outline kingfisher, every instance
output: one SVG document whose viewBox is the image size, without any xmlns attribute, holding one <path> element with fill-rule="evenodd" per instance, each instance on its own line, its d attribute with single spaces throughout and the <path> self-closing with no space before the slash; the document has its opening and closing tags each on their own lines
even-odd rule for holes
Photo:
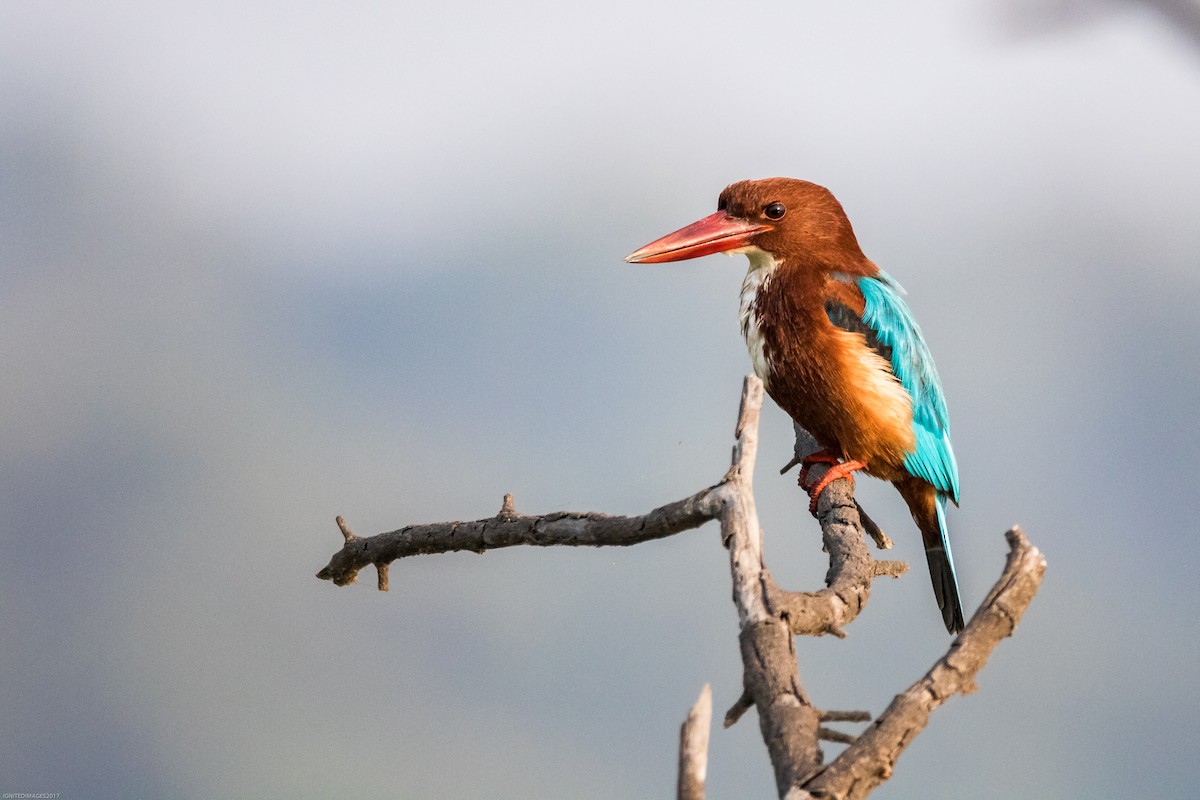
<svg viewBox="0 0 1200 800">
<path fill-rule="evenodd" d="M 892 483 L 905 501 L 921 533 L 936 599 L 949 633 L 962 631 L 964 620 L 946 522 L 946 501 L 959 502 L 958 470 L 950 439 L 946 402 L 934 362 L 899 284 L 864 255 L 843 207 L 826 187 L 789 177 L 735 182 L 721 191 L 716 212 L 644 246 L 626 258 L 631 264 L 673 262 L 718 253 L 747 255 L 750 264 L 740 294 L 740 324 L 754 370 L 772 399 L 824 448 L 805 459 L 799 484 L 811 494 L 810 511 L 815 513 L 818 497 L 829 483 L 859 470 Z M 808 468 L 820 462 L 831 466 L 820 482 L 807 483 Z"/>
</svg>

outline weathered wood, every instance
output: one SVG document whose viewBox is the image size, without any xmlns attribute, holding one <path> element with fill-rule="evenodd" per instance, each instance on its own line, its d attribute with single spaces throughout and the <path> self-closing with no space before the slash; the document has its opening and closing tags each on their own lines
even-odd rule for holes
<svg viewBox="0 0 1200 800">
<path fill-rule="evenodd" d="M 396 559 L 417 555 L 464 551 L 482 553 L 491 549 L 521 545 L 544 546 L 628 546 L 694 529 L 719 516 L 723 499 L 722 485 L 718 484 L 687 498 L 660 507 L 640 516 L 611 516 L 600 513 L 555 512 L 538 516 L 527 516 L 512 512 L 511 495 L 505 495 L 509 502 L 497 516 L 478 520 L 411 525 L 400 529 L 367 537 L 354 536 L 340 516 L 338 520 L 346 540 L 344 545 L 315 576 L 341 586 L 355 583 L 359 570 L 370 565 L 385 565 Z"/>
<path fill-rule="evenodd" d="M 800 683 L 792 633 L 786 621 L 769 610 L 767 575 L 762 556 L 762 534 L 753 498 L 753 470 L 757 447 L 757 426 L 763 398 L 763 385 L 757 378 L 748 376 L 744 384 L 733 463 L 725 481 L 733 489 L 731 503 L 722 516 L 722 535 L 729 549 L 734 601 L 739 613 L 739 639 L 742 656 L 744 697 L 758 708 L 760 728 L 776 777 L 776 786 L 781 797 L 823 761 L 818 742 L 819 713 L 809 702 Z"/>
<path fill-rule="evenodd" d="M 803 785 L 814 796 L 860 800 L 891 776 L 896 760 L 928 723 L 931 713 L 952 696 L 976 691 L 975 678 L 1001 640 L 1011 635 L 1040 586 L 1046 567 L 1046 559 L 1017 526 L 1006 533 L 1010 548 L 1005 569 L 981 606 L 945 655 L 919 680 L 895 698 L 883 714 L 836 759 L 818 775 Z"/>
<path fill-rule="evenodd" d="M 529 516 L 517 513 L 511 495 L 505 495 L 499 514 L 486 519 L 410 526 L 369 537 L 357 537 L 341 517 L 336 518 L 344 543 L 316 577 L 341 585 L 353 583 L 362 567 L 375 565 L 380 590 L 387 590 L 389 563 L 413 555 L 515 546 L 627 546 L 693 529 L 712 519 L 720 520 L 722 541 L 728 549 L 734 601 L 739 617 L 739 642 L 743 663 L 743 692 L 725 717 L 726 728 L 755 706 L 781 798 L 862 798 L 890 776 L 897 758 L 928 722 L 931 712 L 954 694 L 974 691 L 974 678 L 1001 639 L 1011 634 L 1040 585 L 1046 561 L 1016 527 L 1008 532 L 1011 551 L 1002 577 L 945 656 L 858 737 L 827 729 L 821 722 L 869 720 L 865 712 L 823 712 L 814 707 L 803 690 L 797 667 L 794 635 L 845 635 L 843 629 L 866 607 L 874 577 L 903 575 L 908 566 L 899 562 L 874 560 L 863 539 L 868 534 L 881 549 L 892 543 L 854 499 L 851 480 L 835 480 L 820 497 L 816 510 L 829 563 L 825 588 L 811 592 L 787 592 L 776 585 L 765 565 L 761 530 L 754 501 L 753 480 L 763 385 L 750 375 L 744 383 L 731 467 L 720 482 L 689 497 L 634 517 L 568 512 Z M 679 797 L 703 798 L 712 699 L 707 689 L 693 710 L 696 720 L 681 731 Z M 853 743 L 831 763 L 824 765 L 821 739 Z M 790 467 L 819 446 L 797 427 L 796 457 Z M 828 467 L 820 464 L 811 467 L 810 478 L 817 481 Z M 703 717 L 704 744 L 695 731 Z M 707 700 L 707 712 L 696 710 Z"/>
<path fill-rule="evenodd" d="M 817 509 L 825 550 L 829 556 L 829 567 L 826 577 L 826 588 L 812 592 L 790 592 L 779 588 L 768 573 L 768 604 L 773 615 L 786 619 L 795 635 L 833 635 L 844 638 L 844 627 L 854 620 L 867 604 L 873 578 L 884 576 L 897 577 L 907 571 L 907 564 L 894 561 L 875 561 L 863 541 L 864 530 L 870 534 L 879 548 L 890 548 L 892 544 L 885 534 L 865 514 L 853 496 L 854 483 L 842 478 L 829 485 L 819 499 Z M 795 426 L 794 458 L 784 470 L 800 464 L 805 457 L 823 448 L 802 428 Z M 809 468 L 809 480 L 815 483 L 828 471 L 829 465 L 818 463 Z"/>
<path fill-rule="evenodd" d="M 710 685 L 706 684 L 681 727 L 680 733 L 679 764 L 677 786 L 677 800 L 704 800 L 707 771 L 708 751 L 712 711 L 712 695 Z"/>
</svg>

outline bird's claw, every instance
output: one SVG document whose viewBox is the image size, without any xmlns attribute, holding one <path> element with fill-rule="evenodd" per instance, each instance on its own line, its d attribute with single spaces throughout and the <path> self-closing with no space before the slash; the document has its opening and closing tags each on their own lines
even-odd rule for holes
<svg viewBox="0 0 1200 800">
<path fill-rule="evenodd" d="M 856 460 L 841 461 L 834 455 L 827 450 L 814 453 L 804 459 L 798 483 L 810 496 L 809 512 L 816 516 L 818 500 L 821 494 L 832 482 L 841 478 L 845 478 L 853 483 L 853 472 L 866 468 L 866 464 Z M 829 464 L 829 469 L 819 480 L 812 484 L 808 482 L 809 469 L 816 464 Z"/>
</svg>

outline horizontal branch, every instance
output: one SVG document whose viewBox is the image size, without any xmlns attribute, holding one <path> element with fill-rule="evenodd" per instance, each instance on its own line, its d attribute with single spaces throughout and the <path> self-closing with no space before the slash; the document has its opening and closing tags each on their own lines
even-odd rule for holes
<svg viewBox="0 0 1200 800">
<path fill-rule="evenodd" d="M 391 561 L 415 555 L 465 551 L 482 553 L 487 550 L 520 545 L 549 546 L 627 546 L 665 537 L 698 527 L 720 515 L 722 505 L 728 493 L 724 481 L 692 496 L 660 507 L 640 516 L 612 516 L 600 513 L 555 512 L 538 516 L 521 515 L 513 510 L 511 495 L 506 495 L 500 514 L 480 520 L 411 525 L 397 530 L 366 537 L 355 536 L 340 516 L 337 521 L 345 540 L 343 546 L 315 576 L 341 586 L 354 583 L 360 570 L 370 564 L 382 569 L 380 589 L 386 590 L 386 567 Z"/>
<path fill-rule="evenodd" d="M 750 510 L 754 527 L 758 525 L 750 482 L 757 443 L 757 416 L 763 389 L 754 391 L 743 390 L 733 464 L 720 483 L 639 516 L 613 516 L 595 512 L 557 512 L 536 516 L 516 514 L 511 495 L 506 495 L 499 514 L 481 520 L 418 524 L 368 537 L 356 536 L 341 517 L 336 518 L 345 544 L 316 575 L 339 586 L 354 583 L 360 570 L 371 564 L 377 568 L 379 590 L 388 589 L 388 565 L 394 560 L 417 555 L 464 551 L 481 553 L 491 549 L 521 545 L 544 546 L 628 546 L 693 529 L 712 519 L 722 518 L 722 541 L 728 544 L 732 531 L 745 521 Z M 835 480 L 821 495 L 817 513 L 830 565 L 826 578 L 827 587 L 813 592 L 788 592 L 778 586 L 764 566 L 760 571 L 765 593 L 762 613 L 785 622 L 794 635 L 845 635 L 842 629 L 856 618 L 869 600 L 871 580 L 884 575 L 896 577 L 908 569 L 902 562 L 874 561 L 863 541 L 864 527 L 882 548 L 891 544 L 854 499 L 852 480 Z M 796 426 L 795 463 L 820 447 L 808 433 Z M 816 463 L 809 473 L 817 481 L 829 466 Z M 761 546 L 746 556 L 761 568 Z M 737 479 L 741 472 L 745 491 L 738 491 Z M 754 541 L 762 542 L 756 529 Z"/>
</svg>

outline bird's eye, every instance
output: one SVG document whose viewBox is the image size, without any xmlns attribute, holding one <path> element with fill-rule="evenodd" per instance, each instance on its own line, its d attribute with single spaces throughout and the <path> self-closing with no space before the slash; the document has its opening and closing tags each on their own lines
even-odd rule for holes
<svg viewBox="0 0 1200 800">
<path fill-rule="evenodd" d="M 767 218 L 774 220 L 782 219 L 786 212 L 786 208 L 783 203 L 773 202 L 765 207 L 763 212 Z"/>
</svg>

